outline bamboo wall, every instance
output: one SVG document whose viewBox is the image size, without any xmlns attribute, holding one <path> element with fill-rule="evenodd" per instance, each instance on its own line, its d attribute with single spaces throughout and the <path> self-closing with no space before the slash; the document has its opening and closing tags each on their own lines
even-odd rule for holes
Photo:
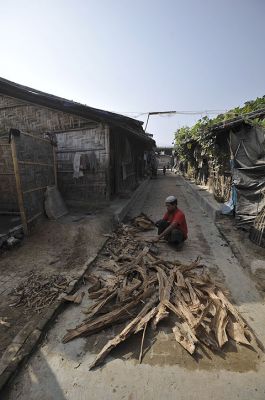
<svg viewBox="0 0 265 400">
<path fill-rule="evenodd" d="M 108 181 L 107 174 L 109 162 L 109 131 L 107 126 L 99 124 L 95 129 L 86 129 L 60 133 L 56 134 L 57 140 L 57 168 L 59 189 L 63 195 L 65 200 L 69 202 L 76 201 L 85 202 L 91 200 L 105 200 L 108 196 Z M 77 153 L 81 155 L 86 155 L 88 162 L 87 168 L 82 170 L 83 176 L 75 179 L 73 166 L 74 158 Z"/>
<path fill-rule="evenodd" d="M 108 135 L 106 127 L 96 122 L 67 113 L 30 103 L 4 95 L 0 95 L 0 132 L 7 131 L 12 127 L 39 137 L 44 137 L 44 132 L 55 132 L 58 142 L 58 185 L 66 201 L 78 200 L 79 201 L 86 201 L 90 199 L 105 198 L 109 197 L 108 184 L 108 166 L 109 139 L 105 136 Z M 97 168 L 92 171 L 85 171 L 83 178 L 73 178 L 73 161 L 75 152 L 81 149 L 85 152 L 94 151 L 98 161 Z M 41 176 L 41 169 L 38 171 L 35 167 L 36 178 L 42 186 Z M 32 172 L 28 167 L 29 181 L 32 179 Z M 39 155 L 43 161 L 46 156 Z M 28 195 L 30 204 L 32 195 Z M 26 169 L 24 168 L 23 176 L 26 174 Z M 25 155 L 27 156 L 27 150 L 25 150 Z"/>
<path fill-rule="evenodd" d="M 111 180 L 110 178 L 111 186 L 111 194 L 127 192 L 135 189 L 139 180 L 144 176 L 144 151 L 147 149 L 146 144 L 128 135 L 124 135 L 123 132 L 111 130 L 110 139 L 110 162 Z"/>
<path fill-rule="evenodd" d="M 0 95 L 0 133 L 13 128 L 30 133 L 35 136 L 42 137 L 48 132 L 56 135 L 58 143 L 57 153 L 58 163 L 58 186 L 65 200 L 69 202 L 109 199 L 110 195 L 129 189 L 133 189 L 137 183 L 138 178 L 142 176 L 143 162 L 143 154 L 147 144 L 143 141 L 135 139 L 121 130 L 116 129 L 109 132 L 109 126 L 70 114 L 34 104 L 4 95 Z M 93 151 L 97 161 L 95 168 L 84 170 L 84 176 L 79 178 L 73 178 L 73 161 L 77 152 L 90 155 Z M 36 179 L 43 185 L 40 177 L 41 171 L 35 170 Z M 28 167 L 29 181 L 32 175 Z M 27 174 L 25 169 L 23 175 Z M 110 155 L 110 147 L 112 152 Z"/>
</svg>

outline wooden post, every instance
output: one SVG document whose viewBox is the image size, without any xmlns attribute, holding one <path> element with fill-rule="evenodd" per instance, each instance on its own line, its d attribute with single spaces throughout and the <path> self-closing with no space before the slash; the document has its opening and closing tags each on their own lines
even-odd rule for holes
<svg viewBox="0 0 265 400">
<path fill-rule="evenodd" d="M 55 184 L 56 188 L 58 186 L 57 173 L 57 160 L 55 148 L 53 145 L 53 151 L 54 167 L 54 172 Z"/>
<path fill-rule="evenodd" d="M 105 173 L 106 181 L 106 200 L 110 200 L 111 194 L 111 184 L 110 179 L 111 181 L 110 164 L 110 129 L 108 125 L 105 125 L 104 129 L 105 133 L 105 146 L 106 158 L 105 162 L 106 174 Z"/>
<path fill-rule="evenodd" d="M 12 136 L 11 141 L 11 147 L 13 163 L 16 183 L 17 194 L 20 213 L 21 219 L 22 224 L 25 235 L 29 234 L 28 233 L 28 228 L 25 211 L 21 183 L 17 155 L 16 146 L 14 138 Z"/>
</svg>

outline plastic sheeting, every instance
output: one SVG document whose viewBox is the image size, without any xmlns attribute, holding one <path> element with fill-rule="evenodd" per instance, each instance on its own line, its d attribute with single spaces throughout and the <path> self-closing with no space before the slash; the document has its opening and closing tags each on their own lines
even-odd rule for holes
<svg viewBox="0 0 265 400">
<path fill-rule="evenodd" d="M 250 127 L 246 125 L 238 132 L 230 131 L 230 143 L 232 152 L 234 157 L 233 180 L 237 195 L 237 201 L 235 209 L 237 224 L 242 225 L 252 223 L 258 213 L 265 204 L 265 130 L 258 127 Z"/>
<path fill-rule="evenodd" d="M 45 193 L 45 201 L 44 203 L 45 207 L 45 211 L 49 219 L 55 220 L 67 214 L 69 212 L 68 211 L 61 196 L 61 195 L 56 186 L 48 186 Z"/>
</svg>

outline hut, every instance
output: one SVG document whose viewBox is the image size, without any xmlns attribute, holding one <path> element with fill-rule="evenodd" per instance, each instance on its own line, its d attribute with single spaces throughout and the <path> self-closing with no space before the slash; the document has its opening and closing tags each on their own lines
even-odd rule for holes
<svg viewBox="0 0 265 400">
<path fill-rule="evenodd" d="M 222 122 L 214 125 L 204 134 L 203 141 L 208 141 L 208 145 L 211 151 L 209 155 L 202 147 L 200 143 L 194 139 L 187 142 L 189 145 L 190 163 L 194 178 L 201 182 L 200 176 L 202 175 L 203 159 L 207 167 L 207 182 L 210 190 L 219 202 L 225 202 L 230 200 L 230 204 L 233 209 L 237 226 L 241 226 L 247 229 L 253 226 L 254 220 L 265 205 L 265 130 L 262 121 L 265 117 L 265 109 L 260 109 Z"/>
<path fill-rule="evenodd" d="M 2 140 L 0 150 L 0 186 L 1 190 L 0 213 L 19 213 L 16 183 L 12 176 L 15 172 L 14 156 L 12 159 L 12 140 L 19 149 L 19 160 L 18 167 L 20 176 L 31 180 L 33 185 L 21 189 L 23 198 L 30 195 L 28 191 L 39 188 L 39 203 L 43 202 L 43 194 L 44 188 L 57 182 L 64 199 L 68 204 L 75 204 L 105 201 L 125 192 L 133 190 L 144 177 L 145 171 L 145 154 L 155 148 L 155 141 L 143 131 L 142 122 L 122 115 L 94 108 L 72 101 L 46 93 L 0 78 L 0 133 Z M 26 201 L 26 209 L 32 211 L 26 211 L 26 221 L 34 216 L 41 213 L 41 207 L 33 214 L 31 203 Z M 13 129 L 11 135 L 8 140 L 9 130 Z"/>
<path fill-rule="evenodd" d="M 224 164 L 228 165 L 229 160 L 231 179 L 231 190 L 230 194 L 235 208 L 235 215 L 238 226 L 252 226 L 256 217 L 265 205 L 265 130 L 261 122 L 265 117 L 265 109 L 261 109 L 224 122 L 212 127 L 211 134 L 215 139 L 215 145 L 227 150 L 224 153 Z"/>
</svg>

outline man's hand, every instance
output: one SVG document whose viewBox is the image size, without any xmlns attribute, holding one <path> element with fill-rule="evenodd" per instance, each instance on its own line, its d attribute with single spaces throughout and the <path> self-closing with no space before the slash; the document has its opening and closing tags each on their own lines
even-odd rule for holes
<svg viewBox="0 0 265 400">
<path fill-rule="evenodd" d="M 154 243 L 159 241 L 161 239 L 159 238 L 161 237 L 157 236 L 153 238 L 152 241 L 153 243 L 154 241 Z"/>
</svg>

